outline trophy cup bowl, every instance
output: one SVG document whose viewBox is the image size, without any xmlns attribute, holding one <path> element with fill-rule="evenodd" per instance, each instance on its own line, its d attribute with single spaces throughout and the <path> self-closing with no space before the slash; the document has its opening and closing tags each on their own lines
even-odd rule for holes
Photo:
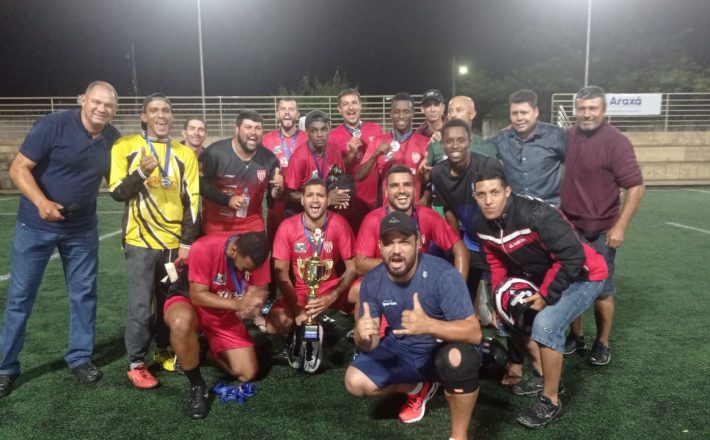
<svg viewBox="0 0 710 440">
<path fill-rule="evenodd" d="M 333 264 L 333 260 L 323 260 L 319 257 L 315 255 L 307 259 L 299 258 L 297 260 L 298 273 L 308 288 L 308 292 L 307 297 L 308 301 L 317 298 L 316 292 L 322 282 L 328 279 L 331 275 Z M 308 313 L 308 317 L 304 325 L 305 329 L 304 340 L 317 340 L 319 336 L 318 324 L 314 321 L 312 316 Z"/>
</svg>

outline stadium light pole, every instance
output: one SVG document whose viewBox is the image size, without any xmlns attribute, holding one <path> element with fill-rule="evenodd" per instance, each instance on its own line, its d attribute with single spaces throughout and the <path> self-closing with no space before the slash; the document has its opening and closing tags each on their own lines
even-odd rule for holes
<svg viewBox="0 0 710 440">
<path fill-rule="evenodd" d="M 452 97 L 456 95 L 456 79 L 457 75 L 460 76 L 464 76 L 469 73 L 469 69 L 467 65 L 457 65 L 455 56 L 452 59 L 452 65 L 451 69 L 452 75 Z"/>
<path fill-rule="evenodd" d="M 198 29 L 199 51 L 200 67 L 201 89 L 202 108 L 203 118 L 205 121 L 205 126 L 207 123 L 206 115 L 205 92 L 204 67 L 203 50 L 202 34 L 201 17 L 201 0 L 197 0 L 197 11 Z"/>
<path fill-rule="evenodd" d="M 585 60 L 584 86 L 584 87 L 588 87 L 589 77 L 589 63 L 590 45 L 591 23 L 592 4 L 592 0 L 588 0 L 587 23 L 586 45 Z"/>
</svg>

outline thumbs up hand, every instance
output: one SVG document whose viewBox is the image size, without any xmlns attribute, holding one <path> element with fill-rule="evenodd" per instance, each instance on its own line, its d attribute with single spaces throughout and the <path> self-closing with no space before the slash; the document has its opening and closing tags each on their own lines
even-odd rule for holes
<svg viewBox="0 0 710 440">
<path fill-rule="evenodd" d="M 141 171 L 144 176 L 149 176 L 158 165 L 157 159 L 152 155 L 147 154 L 145 147 L 142 147 L 141 150 L 140 162 L 139 166 Z"/>
<path fill-rule="evenodd" d="M 402 316 L 402 328 L 393 330 L 393 333 L 397 335 L 409 335 L 426 334 L 431 333 L 429 326 L 431 320 L 422 307 L 418 297 L 418 293 L 414 293 L 413 300 L 413 309 L 403 311 Z"/>
<path fill-rule="evenodd" d="M 379 335 L 379 321 L 372 318 L 368 301 L 363 303 L 363 313 L 359 318 L 356 325 L 356 329 L 359 339 L 364 342 L 369 343 L 372 339 L 373 336 Z"/>
</svg>

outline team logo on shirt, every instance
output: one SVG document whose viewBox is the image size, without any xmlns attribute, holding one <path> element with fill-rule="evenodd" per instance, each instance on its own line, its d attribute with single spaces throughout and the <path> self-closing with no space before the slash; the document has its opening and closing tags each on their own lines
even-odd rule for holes
<svg viewBox="0 0 710 440">
<path fill-rule="evenodd" d="M 217 273 L 214 278 L 213 282 L 216 284 L 225 284 L 224 274 L 222 273 Z"/>
<path fill-rule="evenodd" d="M 281 153 L 282 149 L 281 150 L 281 146 L 276 146 L 275 145 L 273 153 L 274 152 L 276 154 Z"/>
<path fill-rule="evenodd" d="M 257 177 L 260 183 L 263 182 L 266 177 L 266 170 L 262 169 L 258 169 L 260 170 L 257 170 Z"/>
<path fill-rule="evenodd" d="M 326 253 L 331 253 L 333 249 L 333 242 L 331 241 L 324 241 L 323 244 L 323 249 L 324 249 Z"/>
<path fill-rule="evenodd" d="M 382 304 L 383 307 L 393 306 L 397 306 L 397 302 L 395 300 L 391 300 L 387 299 L 388 300 L 383 300 L 381 304 Z"/>
<path fill-rule="evenodd" d="M 281 167 L 284 168 L 288 166 L 288 159 L 287 159 L 284 157 L 283 156 L 280 160 Z"/>
<path fill-rule="evenodd" d="M 420 153 L 418 152 L 414 152 L 411 154 L 412 160 L 413 162 L 417 163 L 420 161 L 421 157 Z"/>
<path fill-rule="evenodd" d="M 296 242 L 294 246 L 294 251 L 297 252 L 305 252 L 306 250 L 306 245 L 307 244 L 303 243 Z"/>
</svg>

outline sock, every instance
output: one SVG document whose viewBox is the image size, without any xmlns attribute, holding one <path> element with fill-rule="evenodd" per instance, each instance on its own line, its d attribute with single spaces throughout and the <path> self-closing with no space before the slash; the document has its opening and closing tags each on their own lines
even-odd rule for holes
<svg viewBox="0 0 710 440">
<path fill-rule="evenodd" d="M 199 366 L 189 370 L 184 370 L 184 374 L 188 379 L 191 385 L 191 386 L 195 386 L 200 385 L 198 386 L 206 387 L 203 377 L 200 370 Z"/>
<path fill-rule="evenodd" d="M 130 365 L 130 370 L 133 370 L 139 367 L 140 367 L 144 366 L 144 362 L 131 362 Z"/>
<path fill-rule="evenodd" d="M 413 390 L 406 394 L 412 396 L 417 394 L 422 390 L 423 386 L 423 382 L 421 382 L 417 384 Z"/>
</svg>

